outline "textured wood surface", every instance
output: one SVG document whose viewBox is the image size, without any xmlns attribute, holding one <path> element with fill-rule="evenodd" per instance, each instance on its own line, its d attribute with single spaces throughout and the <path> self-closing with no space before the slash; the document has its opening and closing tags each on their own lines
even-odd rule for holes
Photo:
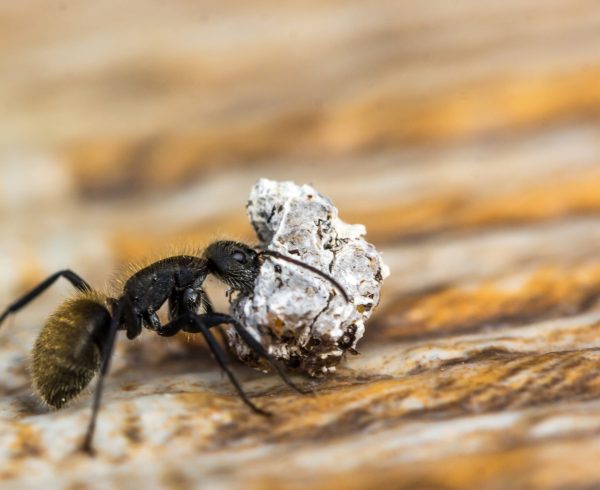
<svg viewBox="0 0 600 490">
<path fill-rule="evenodd" d="M 109 282 L 123 264 L 178 243 L 205 244 L 219 235 L 254 240 L 243 209 L 251 186 L 260 177 L 310 182 L 334 200 L 344 221 L 364 223 L 391 269 L 380 306 L 369 323 L 360 356 L 348 358 L 336 375 L 323 380 L 295 379 L 318 393 L 313 397 L 298 397 L 276 379 L 237 365 L 236 370 L 257 402 L 278 414 L 270 421 L 248 414 L 200 342 L 157 338 L 147 333 L 137 342 L 121 340 L 106 392 L 94 461 L 73 452 L 84 432 L 89 410 L 89 393 L 58 413 L 45 411 L 31 395 L 27 354 L 43 321 L 70 288 L 60 284 L 0 330 L 0 484 L 2 488 L 137 488 L 494 489 L 584 489 L 600 487 L 600 90 L 600 5 L 592 0 L 416 1 L 200 2 L 26 1 L 0 5 L 0 271 L 0 301 L 3 305 L 53 271 L 69 266 L 98 287 Z M 224 308 L 223 289 L 211 284 L 211 293 Z"/>
</svg>

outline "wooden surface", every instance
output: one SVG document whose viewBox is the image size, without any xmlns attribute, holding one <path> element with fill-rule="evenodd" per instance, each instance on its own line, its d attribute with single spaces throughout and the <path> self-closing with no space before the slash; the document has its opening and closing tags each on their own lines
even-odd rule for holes
<svg viewBox="0 0 600 490">
<path fill-rule="evenodd" d="M 235 367 L 256 402 L 278 414 L 270 421 L 248 414 L 201 344 L 145 335 L 137 342 L 120 341 L 100 421 L 95 461 L 71 453 L 83 435 L 89 410 L 89 393 L 60 412 L 46 412 L 31 397 L 27 354 L 43 321 L 70 288 L 60 284 L 0 330 L 0 476 L 2 488 L 131 488 L 497 489 L 516 488 L 588 489 L 600 487 L 600 101 L 600 4 L 592 0 L 410 1 L 233 2 L 77 1 L 25 1 L 0 4 L 0 301 L 3 305 L 53 271 L 69 266 L 98 287 L 108 282 L 123 264 L 177 243 L 204 244 L 220 235 L 253 240 L 243 209 L 251 186 L 260 177 L 310 182 L 334 200 L 344 221 L 364 224 L 393 272 L 384 287 L 382 304 L 368 325 L 360 356 L 348 359 L 336 376 L 316 381 L 298 377 L 297 382 L 316 388 L 316 397 L 297 397 L 273 376 Z M 212 294 L 224 308 L 223 289 L 212 285 Z"/>
</svg>

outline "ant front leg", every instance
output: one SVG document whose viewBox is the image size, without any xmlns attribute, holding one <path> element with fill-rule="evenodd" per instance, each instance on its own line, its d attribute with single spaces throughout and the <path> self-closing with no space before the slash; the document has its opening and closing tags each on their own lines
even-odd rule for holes
<svg viewBox="0 0 600 490">
<path fill-rule="evenodd" d="M 175 335 L 184 328 L 186 320 L 192 322 L 192 318 L 198 314 L 198 310 L 202 307 L 208 312 L 213 312 L 212 304 L 206 293 L 202 288 L 200 282 L 184 289 L 174 289 L 171 293 L 168 300 L 169 324 L 163 325 L 154 323 L 152 328 L 158 335 L 168 337 Z"/>
<path fill-rule="evenodd" d="M 169 308 L 169 318 L 171 321 L 187 314 L 198 314 L 199 310 L 206 314 L 214 312 L 211 300 L 201 286 L 199 281 L 188 288 L 181 290 L 174 289 L 170 296 L 168 304 Z M 218 333 L 222 344 L 227 346 L 227 337 L 222 328 L 218 328 Z M 224 351 L 228 359 L 229 359 L 228 353 Z M 154 328 L 155 332 L 160 329 Z M 167 336 L 163 333 L 162 335 Z"/>
<path fill-rule="evenodd" d="M 151 330 L 155 331 L 159 330 L 162 326 L 159 318 L 157 313 L 151 310 L 143 312 L 142 316 L 145 327 Z"/>
<path fill-rule="evenodd" d="M 0 316 L 0 326 L 8 316 L 17 312 L 28 304 L 40 295 L 54 283 L 58 278 L 63 277 L 73 285 L 77 289 L 82 292 L 91 291 L 90 285 L 78 275 L 72 271 L 67 269 L 56 272 L 36 286 L 31 290 L 6 308 L 6 309 Z"/>
<path fill-rule="evenodd" d="M 181 331 L 189 333 L 201 333 L 204 337 L 215 359 L 223 370 L 245 404 L 252 409 L 255 413 L 265 416 L 271 416 L 270 413 L 257 407 L 249 398 L 246 394 L 232 371 L 227 364 L 227 357 L 222 348 L 209 330 L 210 326 L 204 322 L 203 315 L 199 315 L 192 313 L 187 313 L 163 326 L 157 332 L 158 335 L 169 337 L 174 335 Z"/>
<path fill-rule="evenodd" d="M 189 313 L 197 313 L 201 308 L 206 313 L 212 312 L 213 308 L 212 304 L 208 296 L 201 286 L 202 282 L 198 281 L 185 289 L 174 289 L 169 297 L 168 305 L 169 313 L 169 319 L 174 320 Z"/>
<path fill-rule="evenodd" d="M 234 318 L 229 315 L 217 313 L 208 313 L 199 317 L 210 327 L 217 326 L 221 324 L 228 324 L 232 325 L 238 334 L 247 345 L 256 353 L 267 361 L 276 371 L 281 378 L 289 387 L 302 394 L 314 394 L 311 390 L 304 390 L 291 381 L 281 363 L 271 356 L 266 348 L 242 325 Z"/>
</svg>

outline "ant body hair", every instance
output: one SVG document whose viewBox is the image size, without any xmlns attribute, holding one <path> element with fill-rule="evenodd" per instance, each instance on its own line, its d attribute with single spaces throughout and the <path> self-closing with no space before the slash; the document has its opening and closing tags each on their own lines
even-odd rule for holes
<svg viewBox="0 0 600 490">
<path fill-rule="evenodd" d="M 59 409 L 74 398 L 99 374 L 94 393 L 91 416 L 81 449 L 90 455 L 94 453 L 92 442 L 101 402 L 104 380 L 109 368 L 118 331 L 124 331 L 130 340 L 139 336 L 144 328 L 150 330 L 160 336 L 169 337 L 181 332 L 192 334 L 200 333 L 205 339 L 215 359 L 225 373 L 244 403 L 255 413 L 265 416 L 272 415 L 255 405 L 248 397 L 228 365 L 226 356 L 210 329 L 225 324 L 232 326 L 248 347 L 269 363 L 288 386 L 301 393 L 308 393 L 291 381 L 282 365 L 232 316 L 216 312 L 202 286 L 208 276 L 213 275 L 239 294 L 251 295 L 262 264 L 267 259 L 286 261 L 296 266 L 304 268 L 330 282 L 347 303 L 351 300 L 339 282 L 321 270 L 275 251 L 255 249 L 241 242 L 228 240 L 219 240 L 210 244 L 202 251 L 188 246 L 183 252 L 138 265 L 128 270 L 128 276 L 115 283 L 115 292 L 109 295 L 95 290 L 82 278 L 68 268 L 54 273 L 6 308 L 0 316 L 0 325 L 9 316 L 19 311 L 40 295 L 61 277 L 67 280 L 77 290 L 76 294 L 62 303 L 48 319 L 38 336 L 32 351 L 32 382 L 34 391 L 47 405 Z M 156 313 L 166 302 L 168 306 L 169 322 L 163 325 Z"/>
</svg>

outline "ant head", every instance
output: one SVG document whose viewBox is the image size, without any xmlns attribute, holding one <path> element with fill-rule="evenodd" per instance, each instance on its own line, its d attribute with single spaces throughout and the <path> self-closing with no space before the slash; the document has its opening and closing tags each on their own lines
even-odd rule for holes
<svg viewBox="0 0 600 490">
<path fill-rule="evenodd" d="M 255 281 L 260 269 L 260 263 L 259 254 L 252 248 L 242 243 L 233 241 L 217 241 L 208 246 L 203 255 L 207 261 L 211 273 L 215 274 L 222 281 L 233 289 L 240 291 L 244 294 L 250 293 L 253 289 Z"/>
</svg>

